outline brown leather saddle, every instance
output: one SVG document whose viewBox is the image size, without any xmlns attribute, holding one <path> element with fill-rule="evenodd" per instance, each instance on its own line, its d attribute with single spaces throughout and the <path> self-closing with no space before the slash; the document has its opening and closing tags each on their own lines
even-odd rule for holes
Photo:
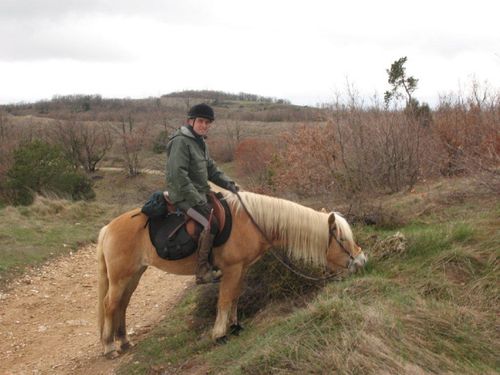
<svg viewBox="0 0 500 375">
<path fill-rule="evenodd" d="M 226 221 L 226 210 L 222 203 L 221 204 L 221 199 L 224 199 L 222 195 L 218 195 L 214 192 L 210 191 L 208 195 L 209 200 L 214 210 L 213 215 L 218 220 L 219 226 L 219 232 L 223 232 Z M 196 228 L 198 223 L 193 219 L 186 215 L 186 219 L 185 224 L 188 232 L 193 238 L 199 236 L 200 232 Z M 167 212 L 175 212 L 177 209 L 171 200 L 168 194 L 168 190 L 163 192 L 167 205 Z"/>
</svg>

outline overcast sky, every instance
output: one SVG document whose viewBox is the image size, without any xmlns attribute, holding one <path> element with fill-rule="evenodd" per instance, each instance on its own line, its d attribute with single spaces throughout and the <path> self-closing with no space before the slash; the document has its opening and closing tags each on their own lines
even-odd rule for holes
<svg viewBox="0 0 500 375">
<path fill-rule="evenodd" d="M 496 0 L 455 1 L 449 0 L 392 1 L 330 0 L 208 0 L 204 1 L 186 0 L 0 0 L 0 104 L 48 99 L 55 95 L 80 94 L 100 94 L 105 97 L 148 97 L 188 89 L 243 92 L 288 99 L 293 103 L 313 105 L 333 100 L 335 92 L 344 89 L 347 78 L 363 96 L 382 95 L 388 88 L 386 70 L 394 60 L 407 55 L 407 73 L 420 79 L 416 97 L 423 101 L 436 102 L 438 95 L 465 88 L 473 78 L 481 82 L 487 80 L 494 90 L 500 88 L 500 2 Z"/>
</svg>

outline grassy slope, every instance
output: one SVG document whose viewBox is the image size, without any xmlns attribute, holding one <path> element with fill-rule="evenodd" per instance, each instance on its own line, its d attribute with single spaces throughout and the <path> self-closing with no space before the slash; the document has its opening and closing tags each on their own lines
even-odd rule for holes
<svg viewBox="0 0 500 375">
<path fill-rule="evenodd" d="M 98 173 L 104 178 L 96 180 L 95 187 L 97 197 L 95 201 L 89 202 L 72 202 L 56 199 L 48 199 L 39 197 L 33 205 L 28 207 L 9 207 L 0 208 L 0 282 L 0 288 L 11 276 L 20 274 L 26 266 L 35 265 L 47 260 L 54 256 L 65 254 L 97 239 L 98 230 L 115 216 L 141 204 L 152 191 L 163 189 L 163 176 L 143 176 L 136 178 L 128 178 L 120 173 Z"/>
<path fill-rule="evenodd" d="M 201 292 L 194 290 L 134 352 L 134 359 L 121 369 L 121 373 L 157 373 L 168 372 L 245 374 L 334 373 L 350 374 L 383 373 L 440 373 L 473 374 L 494 373 L 499 370 L 496 354 L 500 349 L 495 327 L 498 322 L 498 251 L 500 247 L 500 234 L 498 230 L 500 206 L 495 197 L 476 195 L 461 189 L 454 180 L 451 185 L 435 185 L 432 190 L 418 191 L 414 194 L 394 196 L 386 204 L 407 216 L 405 225 L 389 229 L 366 227 L 354 228 L 360 243 L 368 250 L 375 236 L 382 238 L 399 230 L 408 238 L 407 252 L 381 259 L 373 257 L 365 272 L 341 282 L 330 283 L 303 308 L 286 307 L 287 302 L 273 303 L 255 315 L 243 320 L 246 330 L 237 338 L 231 338 L 228 344 L 221 346 L 213 345 L 208 338 L 213 316 L 199 317 Z"/>
</svg>

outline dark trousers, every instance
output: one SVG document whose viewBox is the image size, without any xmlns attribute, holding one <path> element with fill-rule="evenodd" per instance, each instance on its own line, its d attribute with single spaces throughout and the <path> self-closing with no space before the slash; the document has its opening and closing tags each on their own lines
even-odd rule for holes
<svg viewBox="0 0 500 375">
<path fill-rule="evenodd" d="M 191 208 L 186 211 L 186 214 L 193 219 L 202 225 L 205 230 L 209 229 L 210 233 L 215 236 L 219 230 L 219 224 L 217 219 L 212 213 L 210 221 L 210 213 L 208 213 L 197 210 L 196 206 L 193 208 Z M 211 204 L 207 203 L 211 210 L 213 208 Z"/>
</svg>

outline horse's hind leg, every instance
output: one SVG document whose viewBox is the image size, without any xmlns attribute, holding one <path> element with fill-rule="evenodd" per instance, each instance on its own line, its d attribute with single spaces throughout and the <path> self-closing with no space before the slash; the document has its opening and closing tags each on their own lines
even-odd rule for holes
<svg viewBox="0 0 500 375">
<path fill-rule="evenodd" d="M 128 337 L 126 327 L 126 310 L 129 303 L 130 299 L 138 284 L 142 275 L 147 268 L 148 267 L 144 266 L 132 276 L 130 280 L 126 286 L 121 299 L 118 312 L 118 325 L 116 331 L 116 339 L 119 345 L 118 350 L 121 352 L 128 350 L 132 345 Z"/>
<path fill-rule="evenodd" d="M 114 342 L 116 329 L 118 326 L 118 317 L 117 313 L 119 310 L 120 303 L 126 284 L 122 283 L 113 283 L 111 281 L 107 294 L 104 299 L 104 322 L 101 339 L 104 347 L 104 355 L 108 358 L 114 358 L 118 356 Z"/>
</svg>

